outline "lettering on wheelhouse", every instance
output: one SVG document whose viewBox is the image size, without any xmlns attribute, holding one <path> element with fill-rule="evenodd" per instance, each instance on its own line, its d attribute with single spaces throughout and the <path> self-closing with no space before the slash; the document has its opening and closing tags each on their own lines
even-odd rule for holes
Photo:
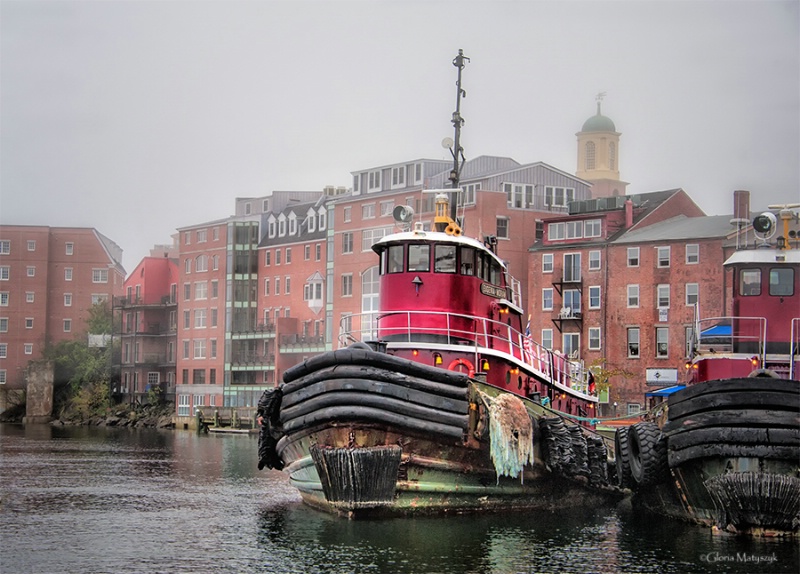
<svg viewBox="0 0 800 574">
<path fill-rule="evenodd" d="M 495 286 L 491 284 L 486 283 L 482 283 L 480 287 L 481 293 L 495 298 L 503 298 L 506 296 L 506 292 L 505 288 Z"/>
</svg>

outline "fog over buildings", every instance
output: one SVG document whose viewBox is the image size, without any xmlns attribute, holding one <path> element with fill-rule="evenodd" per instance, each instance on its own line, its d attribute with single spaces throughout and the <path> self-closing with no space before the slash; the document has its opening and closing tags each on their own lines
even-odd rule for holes
<svg viewBox="0 0 800 574">
<path fill-rule="evenodd" d="M 460 47 L 471 60 L 464 71 L 463 144 L 467 159 L 485 154 L 509 156 L 522 163 L 541 161 L 573 174 L 576 169 L 576 133 L 595 110 L 595 94 L 605 92 L 603 110 L 621 133 L 620 170 L 631 194 L 681 187 L 709 214 L 730 214 L 733 189 L 750 189 L 753 208 L 800 200 L 800 8 L 798 1 L 724 2 L 627 1 L 435 2 L 410 1 L 182 2 L 1 1 L 0 6 L 0 219 L 1 223 L 95 227 L 125 249 L 124 264 L 129 272 L 154 243 L 166 243 L 175 228 L 231 215 L 235 197 L 266 195 L 271 190 L 321 190 L 325 185 L 352 186 L 351 171 L 414 159 L 450 157 L 439 142 L 452 134 L 456 71 L 451 62 Z"/>
</svg>

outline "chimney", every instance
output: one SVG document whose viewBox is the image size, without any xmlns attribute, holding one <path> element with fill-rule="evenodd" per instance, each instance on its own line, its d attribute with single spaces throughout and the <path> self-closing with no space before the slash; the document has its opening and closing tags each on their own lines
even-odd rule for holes
<svg viewBox="0 0 800 574">
<path fill-rule="evenodd" d="M 733 215 L 734 219 L 741 219 L 749 221 L 750 217 L 750 192 L 747 190 L 734 190 L 734 208 Z"/>
<path fill-rule="evenodd" d="M 628 229 L 633 226 L 633 203 L 629 197 L 624 203 L 625 217 L 625 228 Z"/>
</svg>

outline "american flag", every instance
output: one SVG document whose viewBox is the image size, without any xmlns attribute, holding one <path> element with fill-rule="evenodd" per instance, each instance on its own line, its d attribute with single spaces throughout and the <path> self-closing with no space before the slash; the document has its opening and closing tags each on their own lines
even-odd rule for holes
<svg viewBox="0 0 800 574">
<path fill-rule="evenodd" d="M 524 338 L 523 342 L 524 348 L 524 358 L 527 363 L 532 364 L 533 352 L 533 343 L 531 338 L 530 321 L 530 315 L 529 315 Z"/>
</svg>

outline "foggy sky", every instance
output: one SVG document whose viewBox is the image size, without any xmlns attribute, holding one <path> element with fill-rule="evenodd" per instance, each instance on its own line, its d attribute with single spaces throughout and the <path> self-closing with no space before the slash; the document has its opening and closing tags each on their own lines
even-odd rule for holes
<svg viewBox="0 0 800 574">
<path fill-rule="evenodd" d="M 0 6 L 0 223 L 95 227 L 125 249 L 124 264 L 129 273 L 155 243 L 168 243 L 176 228 L 231 215 L 236 197 L 261 196 L 272 190 L 321 190 L 325 185 L 352 186 L 351 171 L 422 158 L 449 158 L 441 139 L 452 135 L 456 71 L 451 62 L 460 47 L 471 60 L 463 72 L 463 143 L 467 159 L 483 155 L 509 156 L 522 163 L 542 161 L 573 174 L 576 169 L 576 133 L 595 110 L 595 94 L 606 91 L 603 110 L 622 134 L 619 155 L 621 176 L 631 194 L 683 187 L 707 214 L 731 214 L 733 189 L 750 189 L 754 209 L 800 199 L 800 2 L 767 1 L 565 1 L 208 1 L 1 1 Z"/>
</svg>

